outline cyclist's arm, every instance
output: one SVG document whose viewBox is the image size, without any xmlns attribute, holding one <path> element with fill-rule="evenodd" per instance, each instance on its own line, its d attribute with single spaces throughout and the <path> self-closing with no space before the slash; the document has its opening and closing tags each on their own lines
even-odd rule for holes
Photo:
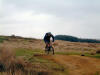
<svg viewBox="0 0 100 75">
<path fill-rule="evenodd" d="M 51 35 L 53 39 L 52 43 L 53 42 L 55 41 L 55 40 L 53 35 Z"/>
</svg>

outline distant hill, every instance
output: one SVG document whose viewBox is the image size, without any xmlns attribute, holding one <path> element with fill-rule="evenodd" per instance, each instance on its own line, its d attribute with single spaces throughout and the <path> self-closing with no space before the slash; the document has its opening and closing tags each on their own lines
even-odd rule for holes
<svg viewBox="0 0 100 75">
<path fill-rule="evenodd" d="M 94 43 L 100 43 L 100 40 L 92 39 L 88 39 L 80 38 L 68 35 L 56 35 L 55 38 L 55 40 L 61 40 L 73 42 L 81 42 Z"/>
<path fill-rule="evenodd" d="M 9 36 L 6 36 L 0 35 L 0 43 L 2 43 L 4 41 L 17 40 L 37 40 L 34 38 L 29 38 L 18 36 L 13 35 Z"/>
</svg>

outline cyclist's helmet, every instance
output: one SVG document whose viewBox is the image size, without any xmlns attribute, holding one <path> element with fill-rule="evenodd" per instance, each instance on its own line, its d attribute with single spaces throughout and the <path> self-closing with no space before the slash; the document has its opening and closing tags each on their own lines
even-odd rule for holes
<svg viewBox="0 0 100 75">
<path fill-rule="evenodd" d="M 51 35 L 51 32 L 49 32 L 47 33 Z"/>
<path fill-rule="evenodd" d="M 48 36 L 52 35 L 51 32 L 48 32 L 47 35 L 50 35 Z"/>
</svg>

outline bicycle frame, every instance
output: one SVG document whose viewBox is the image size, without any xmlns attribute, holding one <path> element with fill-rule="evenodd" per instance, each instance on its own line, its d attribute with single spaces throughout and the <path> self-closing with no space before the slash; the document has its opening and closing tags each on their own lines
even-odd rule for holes
<svg viewBox="0 0 100 75">
<path fill-rule="evenodd" d="M 50 42 L 51 43 L 46 43 L 45 51 L 48 52 L 48 55 L 50 51 L 52 51 L 54 55 L 54 48 L 52 47 L 52 43 Z"/>
<path fill-rule="evenodd" d="M 49 43 L 47 43 L 46 46 L 49 47 L 52 45 Z"/>
</svg>

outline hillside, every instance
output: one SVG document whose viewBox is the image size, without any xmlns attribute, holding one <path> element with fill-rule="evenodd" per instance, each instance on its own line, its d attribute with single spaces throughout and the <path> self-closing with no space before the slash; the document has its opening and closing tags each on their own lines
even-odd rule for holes
<svg viewBox="0 0 100 75">
<path fill-rule="evenodd" d="M 100 51 L 100 44 L 98 43 L 89 43 L 71 42 L 58 40 L 57 39 L 53 45 L 55 49 L 55 55 L 49 54 L 50 55 L 46 55 L 46 53 L 44 51 L 45 44 L 44 44 L 43 40 L 39 39 L 29 38 L 17 37 L 13 36 L 1 36 L 0 39 L 0 63 L 5 66 L 2 71 L 1 66 L 0 68 L 0 72 L 3 72 L 2 75 L 8 75 L 8 71 L 10 75 L 13 75 L 14 72 L 17 75 L 100 75 L 100 54 L 96 53 L 99 49 Z M 7 70 L 7 68 L 10 68 L 11 71 Z M 83 54 L 86 56 L 81 56 L 81 54 Z M 13 73 L 11 72 L 12 70 L 13 72 Z M 90 69 L 92 68 L 93 70 Z M 8 62 L 9 60 L 9 64 Z M 3 71 L 4 70 L 6 71 Z"/>
<path fill-rule="evenodd" d="M 57 40 L 61 40 L 73 42 L 80 42 L 93 43 L 100 43 L 100 40 L 94 39 L 88 39 L 80 38 L 72 36 L 66 35 L 56 35 L 55 38 Z"/>
</svg>

